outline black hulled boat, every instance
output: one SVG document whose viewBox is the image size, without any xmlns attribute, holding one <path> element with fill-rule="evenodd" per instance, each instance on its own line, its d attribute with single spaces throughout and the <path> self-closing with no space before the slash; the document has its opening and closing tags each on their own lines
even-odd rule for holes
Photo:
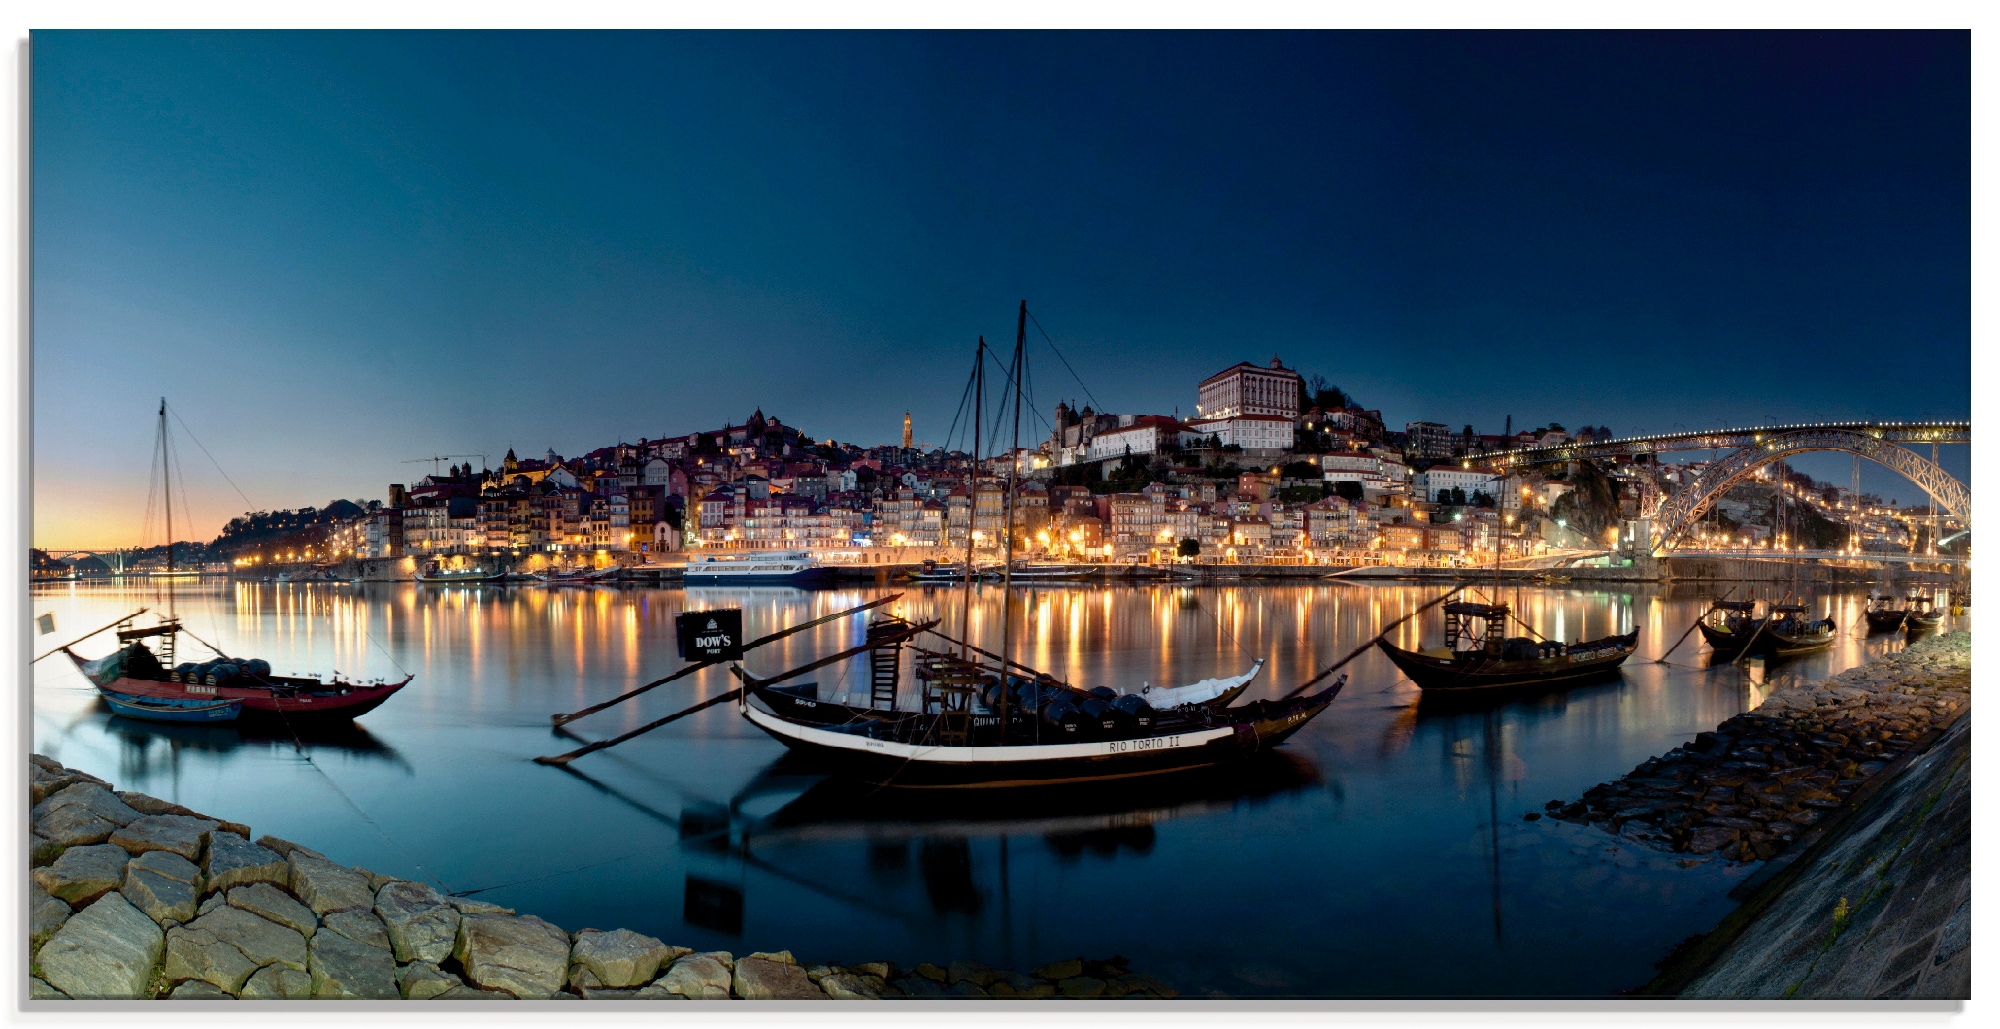
<svg viewBox="0 0 2000 1029">
<path fill-rule="evenodd" d="M 1376 642 L 1393 663 L 1422 689 L 1441 691 L 1476 691 L 1572 684 L 1612 674 L 1636 650 L 1638 631 L 1570 644 L 1504 635 L 1510 610 L 1507 605 L 1458 602 L 1445 604 L 1445 646 L 1417 651 L 1398 648 L 1383 638 Z"/>
<path fill-rule="evenodd" d="M 1764 638 L 1755 644 L 1756 651 L 1772 657 L 1790 657 L 1826 649 L 1833 645 L 1837 632 L 1837 625 L 1831 617 L 1810 619 L 1806 605 L 1781 604 L 1770 607 L 1771 619 L 1764 632 Z"/>
<path fill-rule="evenodd" d="M 1058 686 L 1024 676 L 1006 675 L 1008 702 L 997 712 L 971 703 L 978 692 L 998 690 L 1001 678 L 996 669 L 971 662 L 940 662 L 926 686 L 923 711 L 865 711 L 837 724 L 785 716 L 778 709 L 796 710 L 772 680 L 759 680 L 738 671 L 746 684 L 738 708 L 746 719 L 793 750 L 816 758 L 833 770 L 878 785 L 912 788 L 965 787 L 1000 788 L 1107 781 L 1193 770 L 1239 761 L 1278 745 L 1330 705 L 1347 680 L 1344 675 L 1314 694 L 1221 709 L 1194 705 L 1167 711 L 1154 711 L 1137 695 L 1105 697 Z"/>
<path fill-rule="evenodd" d="M 1738 655 L 1760 637 L 1767 619 L 1755 616 L 1755 601 L 1739 601 L 1717 600 L 1697 623 L 1705 640 L 1712 650 L 1721 655 Z"/>
<path fill-rule="evenodd" d="M 1910 599 L 1905 626 L 1911 635 L 1936 630 L 1941 625 L 1945 612 L 1936 606 L 1933 598 L 1926 596 L 1914 596 Z"/>
<path fill-rule="evenodd" d="M 1903 628 L 1910 612 L 1907 605 L 1899 605 L 1894 597 L 1871 596 L 1864 614 L 1870 634 L 1892 632 Z"/>
</svg>

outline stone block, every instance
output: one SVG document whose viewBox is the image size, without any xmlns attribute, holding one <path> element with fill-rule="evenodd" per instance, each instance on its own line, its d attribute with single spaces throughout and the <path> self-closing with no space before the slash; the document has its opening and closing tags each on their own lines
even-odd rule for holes
<svg viewBox="0 0 2000 1029">
<path fill-rule="evenodd" d="M 376 895 L 368 886 L 366 877 L 352 869 L 327 860 L 307 855 L 295 848 L 288 858 L 291 892 L 318 915 L 323 916 L 333 911 L 354 908 L 373 909 Z"/>
<path fill-rule="evenodd" d="M 83 906 L 116 889 L 122 882 L 129 855 L 121 848 L 114 845 L 102 844 L 68 848 L 50 865 L 34 869 L 31 878 L 50 895 L 75 907 Z"/>
<path fill-rule="evenodd" d="M 388 949 L 360 943 L 334 931 L 322 931 L 315 934 L 310 942 L 309 970 L 314 999 L 401 999 L 401 991 L 396 981 L 394 960 Z"/>
<path fill-rule="evenodd" d="M 134 864 L 128 864 L 121 892 L 130 903 L 159 923 L 173 922 L 180 923 L 192 920 L 197 914 L 198 898 L 191 884 L 138 867 Z"/>
<path fill-rule="evenodd" d="M 371 911 L 349 909 L 330 913 L 322 919 L 322 928 L 337 932 L 353 941 L 388 951 L 391 947 L 390 940 L 382 920 Z"/>
<path fill-rule="evenodd" d="M 376 891 L 374 910 L 385 924 L 392 949 L 398 961 L 439 963 L 449 956 L 455 944 L 460 916 L 460 912 L 428 884 L 410 881 L 388 882 Z"/>
<path fill-rule="evenodd" d="M 736 961 L 733 973 L 732 988 L 737 997 L 748 1000 L 824 999 L 825 995 L 796 964 L 750 956 Z"/>
<path fill-rule="evenodd" d="M 67 920 L 36 955 L 43 979 L 70 997 L 81 999 L 120 999 L 146 997 L 164 948 L 164 934 L 157 924 L 118 895 L 110 892 Z"/>
<path fill-rule="evenodd" d="M 228 993 L 236 994 L 259 967 L 232 944 L 219 939 L 205 928 L 178 926 L 167 931 L 162 975 L 171 983 L 194 979 L 203 980 Z"/>
<path fill-rule="evenodd" d="M 546 999 L 562 988 L 569 968 L 570 941 L 566 932 L 535 916 L 516 916 L 489 914 L 463 914 L 453 952 L 470 983 L 482 988 L 499 989 L 523 999 Z"/>
<path fill-rule="evenodd" d="M 658 939 L 622 929 L 612 931 L 584 930 L 578 933 L 571 952 L 571 963 L 584 965 L 603 988 L 622 988 L 643 986 L 655 978 L 662 962 L 670 959 L 673 950 Z"/>
<path fill-rule="evenodd" d="M 140 817 L 124 825 L 111 835 L 110 842 L 118 845 L 135 855 L 154 850 L 170 851 L 192 862 L 199 859 L 212 831 L 218 827 L 215 821 L 182 815 L 156 815 Z"/>
<path fill-rule="evenodd" d="M 290 866 L 284 857 L 269 849 L 248 843 L 243 837 L 234 833 L 218 830 L 210 834 L 209 846 L 203 857 L 203 869 L 207 876 L 206 891 L 218 891 L 255 882 L 266 882 L 283 888 L 290 885 Z"/>
<path fill-rule="evenodd" d="M 312 936 L 319 926 L 319 921 L 309 909 L 288 894 L 267 882 L 259 882 L 230 889 L 226 895 L 228 905 L 291 929 L 308 938 Z M 225 895 L 216 893 L 210 899 L 219 903 Z"/>
<path fill-rule="evenodd" d="M 32 823 L 32 832 L 59 847 L 76 847 L 103 844 L 119 829 L 119 824 L 106 820 L 83 806 L 70 806 L 50 812 Z"/>
<path fill-rule="evenodd" d="M 694 999 L 727 999 L 730 995 L 732 976 L 730 967 L 717 957 L 719 952 L 687 954 L 675 961 L 666 973 L 653 984 L 670 993 Z"/>
<path fill-rule="evenodd" d="M 307 970 L 307 940 L 299 932 L 235 907 L 224 905 L 198 917 L 188 925 L 209 931 L 219 939 L 235 946 L 256 965 L 281 964 L 299 971 Z"/>
<path fill-rule="evenodd" d="M 245 1000 L 303 1000 L 312 998 L 312 979 L 310 974 L 274 964 L 263 967 L 251 976 L 238 995 Z"/>
<path fill-rule="evenodd" d="M 72 915 L 72 910 L 68 904 L 48 894 L 39 883 L 31 882 L 29 886 L 30 942 L 31 957 L 60 927 Z"/>
<path fill-rule="evenodd" d="M 39 818 L 66 807 L 80 807 L 120 827 L 140 817 L 141 813 L 123 802 L 117 795 L 99 785 L 80 781 L 52 793 L 31 811 L 31 818 Z"/>
</svg>

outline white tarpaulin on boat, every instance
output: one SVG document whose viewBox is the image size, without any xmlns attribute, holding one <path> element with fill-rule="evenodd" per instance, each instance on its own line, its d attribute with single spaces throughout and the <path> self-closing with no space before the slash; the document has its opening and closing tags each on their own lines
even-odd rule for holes
<svg viewBox="0 0 2000 1029">
<path fill-rule="evenodd" d="M 1260 672 L 1266 660 L 1258 657 L 1249 671 L 1239 676 L 1207 679 L 1179 687 L 1153 687 L 1146 685 L 1136 692 L 1155 710 L 1166 710 L 1191 704 L 1206 703 L 1237 687 L 1253 680 Z"/>
</svg>

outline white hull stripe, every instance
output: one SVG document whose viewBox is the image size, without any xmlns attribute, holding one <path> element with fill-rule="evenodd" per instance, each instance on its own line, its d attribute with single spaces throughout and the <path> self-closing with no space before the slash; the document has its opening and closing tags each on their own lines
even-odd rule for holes
<svg viewBox="0 0 2000 1029">
<path fill-rule="evenodd" d="M 1233 735 L 1233 728 L 1205 729 L 1163 737 L 1082 743 L 993 747 L 954 747 L 913 745 L 800 726 L 771 715 L 752 704 L 744 704 L 745 716 L 754 724 L 778 736 L 833 749 L 872 754 L 927 763 L 960 764 L 1001 764 L 1049 760 L 1126 756 L 1157 750 L 1197 747 Z"/>
</svg>

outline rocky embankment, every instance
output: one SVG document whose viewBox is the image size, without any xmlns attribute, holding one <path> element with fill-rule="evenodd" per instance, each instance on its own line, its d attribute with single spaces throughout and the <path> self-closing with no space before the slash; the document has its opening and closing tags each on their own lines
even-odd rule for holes
<svg viewBox="0 0 2000 1029">
<path fill-rule="evenodd" d="M 1023 975 L 963 961 L 904 970 L 889 962 L 802 966 L 788 950 L 738 956 L 722 951 L 697 952 L 628 930 L 567 932 L 545 920 L 485 902 L 443 894 L 429 885 L 339 864 L 317 851 L 218 819 L 140 793 L 120 792 L 103 780 L 35 754 L 29 766 L 32 809 L 30 912 L 31 999 L 610 999 L 1173 998 L 1176 992 L 1154 978 L 1129 971 L 1123 959 L 1058 961 Z"/>
<path fill-rule="evenodd" d="M 1707 999 L 1969 999 L 1971 995 L 1970 937 L 1971 847 L 1971 736 L 1969 715 L 1861 806 L 1851 819 L 1819 846 L 1747 899 L 1741 908 L 1664 970 L 1642 994 Z"/>
<path fill-rule="evenodd" d="M 1732 718 L 1665 755 L 1647 760 L 1624 778 L 1590 788 L 1578 802 L 1549 801 L 1548 817 L 1597 825 L 1638 846 L 1699 855 L 1714 854 L 1740 861 L 1775 858 L 1823 821 L 1847 806 L 1848 798 L 1909 751 L 1929 739 L 1969 706 L 1971 635 L 1957 631 L 1910 644 L 1904 651 L 1825 679 L 1775 691 L 1755 710 Z"/>
</svg>

